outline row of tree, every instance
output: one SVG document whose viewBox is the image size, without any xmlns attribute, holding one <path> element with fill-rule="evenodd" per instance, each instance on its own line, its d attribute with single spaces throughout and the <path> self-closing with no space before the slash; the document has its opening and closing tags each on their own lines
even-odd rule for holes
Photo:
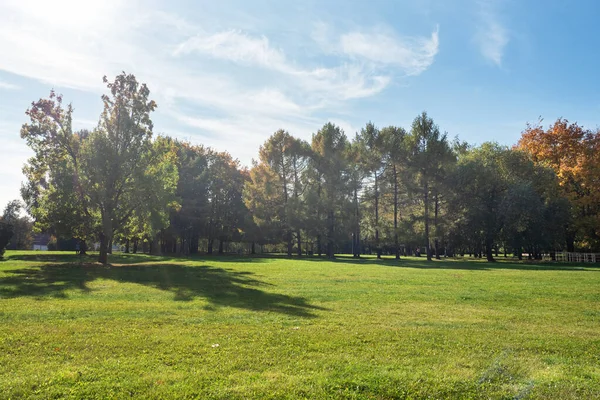
<svg viewBox="0 0 600 400">
<path fill-rule="evenodd" d="M 370 123 L 350 138 L 337 126 L 328 122 L 307 142 L 279 129 L 260 147 L 259 156 L 247 170 L 228 154 L 167 137 L 152 138 L 151 113 L 157 105 L 149 97 L 149 90 L 132 75 L 120 74 L 112 83 L 103 78 L 110 92 L 102 97 L 104 108 L 95 130 L 72 131 L 72 105 L 63 106 L 61 97 L 52 92 L 49 98 L 34 102 L 27 112 L 30 120 L 20 132 L 35 154 L 23 169 L 27 179 L 22 189 L 23 198 L 38 230 L 80 239 L 83 243 L 100 242 L 100 262 L 106 263 L 113 243 L 122 243 L 128 251 L 138 251 L 139 246 L 150 252 L 193 254 L 200 251 L 224 253 L 226 244 L 243 242 L 252 253 L 257 243 L 289 254 L 323 254 L 332 258 L 336 252 L 391 254 L 398 258 L 403 254 L 424 252 L 428 259 L 444 255 L 469 253 L 492 260 L 500 251 L 539 257 L 543 252 L 579 248 L 593 250 L 599 249 L 597 186 L 600 170 L 597 148 L 600 135 L 560 119 L 546 131 L 541 124 L 527 127 L 519 144 L 512 149 L 489 142 L 475 148 L 457 139 L 450 140 L 425 112 L 415 118 L 409 130 L 394 126 L 379 128 Z"/>
</svg>

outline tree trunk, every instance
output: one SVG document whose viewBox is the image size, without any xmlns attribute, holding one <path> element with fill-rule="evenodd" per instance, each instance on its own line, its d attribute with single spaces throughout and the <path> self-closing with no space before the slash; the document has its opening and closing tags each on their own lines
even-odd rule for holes
<svg viewBox="0 0 600 400">
<path fill-rule="evenodd" d="M 379 215 L 378 208 L 379 199 L 378 186 L 378 177 L 376 171 L 374 175 L 375 179 L 375 188 L 374 186 L 375 192 L 375 243 L 377 254 L 377 258 L 381 260 L 381 250 L 379 242 L 379 232 L 378 219 Z"/>
<path fill-rule="evenodd" d="M 133 252 L 134 254 L 137 253 L 138 249 L 138 239 L 134 239 L 133 246 Z"/>
<path fill-rule="evenodd" d="M 323 256 L 322 255 L 321 235 L 317 235 L 317 252 L 319 257 Z"/>
<path fill-rule="evenodd" d="M 199 240 L 198 235 L 197 233 L 193 233 L 190 238 L 190 242 L 189 247 L 190 254 L 197 254 L 199 251 Z"/>
<path fill-rule="evenodd" d="M 358 191 L 356 186 L 354 189 L 355 217 L 356 219 L 355 231 L 353 237 L 353 257 L 360 258 L 360 217 L 358 197 L 357 191 Z"/>
<path fill-rule="evenodd" d="M 87 253 L 87 244 L 86 240 L 80 240 L 80 250 L 79 254 L 82 255 L 86 255 Z"/>
<path fill-rule="evenodd" d="M 566 242 L 567 252 L 575 252 L 574 242 L 575 240 L 575 235 L 568 233 L 566 238 Z"/>
<path fill-rule="evenodd" d="M 102 232 L 100 236 L 101 243 L 100 244 L 99 262 L 105 265 L 108 263 L 108 259 L 109 249 L 112 243 L 112 231 L 113 233 L 112 224 L 112 219 L 104 213 L 102 215 Z"/>
<path fill-rule="evenodd" d="M 213 251 L 213 243 L 214 239 L 209 239 L 208 242 L 207 254 L 212 255 Z"/>
<path fill-rule="evenodd" d="M 108 244 L 108 250 L 107 248 L 108 254 L 113 254 L 112 247 L 113 249 L 113 238 L 111 237 Z"/>
<path fill-rule="evenodd" d="M 126 239 L 125 253 L 129 253 L 130 251 L 130 240 L 128 239 Z"/>
<path fill-rule="evenodd" d="M 439 197 L 436 190 L 435 198 L 434 217 L 434 223 L 435 237 L 434 242 L 435 258 L 439 260 L 441 258 L 439 254 L 439 249 L 438 224 L 439 202 Z"/>
<path fill-rule="evenodd" d="M 108 241 L 105 235 L 101 233 L 100 238 L 100 250 L 99 257 L 98 261 L 103 264 L 106 265 L 108 261 L 108 250 L 107 252 Z"/>
<path fill-rule="evenodd" d="M 394 208 L 393 212 L 394 214 L 394 236 L 395 256 L 396 260 L 400 258 L 399 248 L 398 227 L 398 192 L 397 169 L 395 164 L 393 164 L 394 188 Z"/>
<path fill-rule="evenodd" d="M 330 210 L 328 214 L 328 219 L 329 221 L 328 226 L 327 249 L 327 257 L 331 259 L 334 258 L 334 211 Z"/>
<path fill-rule="evenodd" d="M 252 241 L 251 246 L 251 253 L 252 255 L 256 254 L 255 247 L 255 243 L 256 242 Z"/>
<path fill-rule="evenodd" d="M 427 256 L 427 261 L 431 261 L 432 257 L 431 256 L 430 242 L 429 227 L 429 186 L 427 181 L 425 181 L 424 186 L 424 211 L 425 233 L 426 248 Z"/>
<path fill-rule="evenodd" d="M 300 229 L 299 229 L 296 234 L 297 238 L 297 253 L 298 257 L 300 257 L 302 256 L 301 241 L 301 233 Z"/>
<path fill-rule="evenodd" d="M 219 240 L 218 254 L 220 255 L 224 254 L 224 242 L 223 240 Z"/>
<path fill-rule="evenodd" d="M 287 245 L 287 255 L 288 257 L 292 257 L 293 247 L 293 235 L 291 231 L 289 231 L 286 233 Z"/>
<path fill-rule="evenodd" d="M 159 237 L 155 236 L 151 241 L 151 250 L 150 254 L 155 255 L 161 255 L 163 254 L 162 251 L 161 241 Z"/>
<path fill-rule="evenodd" d="M 491 237 L 487 237 L 486 240 L 486 257 L 488 262 L 495 262 L 495 260 L 493 256 L 493 240 Z"/>
</svg>

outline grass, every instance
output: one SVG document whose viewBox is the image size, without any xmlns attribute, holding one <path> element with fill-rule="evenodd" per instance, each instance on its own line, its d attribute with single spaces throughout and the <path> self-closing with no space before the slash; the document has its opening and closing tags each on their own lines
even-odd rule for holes
<svg viewBox="0 0 600 400">
<path fill-rule="evenodd" d="M 600 398 L 600 268 L 594 265 L 538 264 L 444 260 L 428 263 L 421 259 L 386 260 L 339 258 L 336 262 L 308 259 L 210 257 L 186 259 L 117 254 L 111 258 L 112 266 L 105 267 L 69 253 L 8 252 L 0 265 L 0 398 L 80 398 L 91 399 L 154 398 L 245 399 L 249 398 L 412 399 L 422 398 L 563 399 Z"/>
</svg>

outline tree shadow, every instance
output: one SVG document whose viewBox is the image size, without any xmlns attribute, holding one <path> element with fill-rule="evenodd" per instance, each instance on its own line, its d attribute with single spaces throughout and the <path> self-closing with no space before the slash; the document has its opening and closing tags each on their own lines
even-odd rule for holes
<svg viewBox="0 0 600 400">
<path fill-rule="evenodd" d="M 600 264 L 562 263 L 543 261 L 538 261 L 497 258 L 497 262 L 490 263 L 483 259 L 469 258 L 443 258 L 439 260 L 426 261 L 425 257 L 402 257 L 398 261 L 392 256 L 384 256 L 381 260 L 371 256 L 364 256 L 360 258 L 355 258 L 351 255 L 338 255 L 333 259 L 329 259 L 323 256 L 295 256 L 289 257 L 284 254 L 268 254 L 245 255 L 229 254 L 217 255 L 197 254 L 188 256 L 135 254 L 129 253 L 117 253 L 109 256 L 109 261 L 114 264 L 143 264 L 155 262 L 166 262 L 175 263 L 185 261 L 195 261 L 215 263 L 267 263 L 272 260 L 292 260 L 336 264 L 371 265 L 425 269 L 496 270 L 503 269 L 533 271 L 575 271 L 600 272 Z M 94 263 L 98 257 L 93 254 L 82 256 L 67 252 L 37 252 L 39 253 L 15 254 L 4 255 L 7 261 L 30 261 L 60 263 Z"/>
<path fill-rule="evenodd" d="M 139 284 L 165 291 L 172 292 L 176 301 L 190 301 L 197 297 L 205 298 L 214 306 L 224 306 L 240 308 L 255 311 L 269 311 L 293 316 L 310 318 L 315 317 L 314 311 L 327 309 L 309 304 L 306 298 L 267 292 L 263 289 L 272 285 L 253 278 L 251 272 L 233 271 L 207 266 L 184 266 L 173 263 L 163 263 L 154 265 L 103 266 L 98 264 L 55 264 L 3 271 L 8 276 L 0 277 L 0 298 L 32 297 L 36 298 L 49 297 L 61 298 L 66 296 L 66 291 L 75 289 L 90 293 L 88 283 L 98 279 L 107 279 L 123 282 Z"/>
<path fill-rule="evenodd" d="M 489 262 L 481 260 L 468 260 L 454 259 L 425 261 L 409 260 L 405 260 L 391 264 L 386 262 L 386 266 L 425 269 L 469 270 L 474 271 L 510 270 L 529 271 L 558 271 L 581 272 L 600 272 L 600 265 L 594 264 L 587 265 L 581 264 L 542 262 L 497 260 L 496 262 Z"/>
<path fill-rule="evenodd" d="M 427 261 L 425 257 L 401 257 L 398 261 L 392 256 L 384 256 L 381 260 L 371 256 L 355 258 L 350 255 L 341 255 L 331 259 L 315 256 L 302 257 L 298 260 L 313 262 L 327 262 L 335 264 L 374 265 L 380 265 L 386 267 L 413 268 L 424 269 L 441 269 L 474 270 L 489 271 L 502 269 L 532 271 L 577 271 L 600 272 L 600 263 L 595 264 L 591 263 L 587 264 L 577 263 L 561 263 L 546 261 L 537 261 L 509 259 L 507 260 L 500 258 L 491 263 L 481 259 L 459 258 L 443 258 L 440 260 Z"/>
<path fill-rule="evenodd" d="M 84 255 L 79 255 L 74 252 L 41 252 L 30 252 L 26 254 L 9 254 L 4 258 L 8 261 L 50 262 L 57 263 L 93 263 L 97 261 L 98 257 L 97 253 L 92 253 Z M 118 253 L 109 255 L 109 259 L 112 263 L 125 264 L 138 264 L 151 262 L 175 260 L 175 258 L 144 254 Z"/>
<path fill-rule="evenodd" d="M 256 255 L 247 255 L 229 254 L 219 255 L 215 254 L 211 255 L 204 254 L 186 255 L 174 255 L 169 254 L 161 255 L 153 255 L 142 253 L 118 253 L 108 255 L 110 264 L 142 264 L 152 262 L 166 262 L 170 261 L 175 262 L 184 260 L 224 262 L 268 262 L 268 258 L 279 258 L 278 256 L 272 257 Z M 97 261 L 98 257 L 97 253 L 93 252 L 86 255 L 78 255 L 73 252 L 43 252 L 39 252 L 23 254 L 11 254 L 5 255 L 4 260 L 9 261 L 48 262 L 57 263 L 93 263 Z"/>
</svg>

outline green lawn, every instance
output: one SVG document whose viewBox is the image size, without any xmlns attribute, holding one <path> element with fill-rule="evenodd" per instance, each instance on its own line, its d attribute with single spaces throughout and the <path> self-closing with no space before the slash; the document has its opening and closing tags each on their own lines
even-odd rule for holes
<svg viewBox="0 0 600 400">
<path fill-rule="evenodd" d="M 334 262 L 314 259 L 250 258 L 216 257 L 181 259 L 133 255 L 113 256 L 108 268 L 66 253 L 8 252 L 0 265 L 0 398 L 201 398 L 322 398 L 377 399 L 400 398 L 532 398 L 565 399 L 600 398 L 600 268 L 592 265 L 524 264 L 501 262 L 492 265 L 477 261 L 436 261 L 429 263 L 416 258 L 378 262 L 372 258 L 358 261 L 343 257 Z"/>
</svg>

